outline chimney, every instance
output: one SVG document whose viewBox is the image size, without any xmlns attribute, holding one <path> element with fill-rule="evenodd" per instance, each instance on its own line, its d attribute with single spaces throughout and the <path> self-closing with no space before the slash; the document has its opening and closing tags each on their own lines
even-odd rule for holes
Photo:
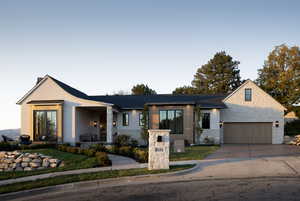
<svg viewBox="0 0 300 201">
<path fill-rule="evenodd" d="M 43 80 L 43 77 L 38 77 L 37 80 L 36 85 L 41 81 Z"/>
</svg>

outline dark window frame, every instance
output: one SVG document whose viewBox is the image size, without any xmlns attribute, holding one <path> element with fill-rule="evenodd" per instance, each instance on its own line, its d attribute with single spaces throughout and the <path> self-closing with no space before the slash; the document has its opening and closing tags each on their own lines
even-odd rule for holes
<svg viewBox="0 0 300 201">
<path fill-rule="evenodd" d="M 210 115 L 211 117 L 210 112 L 203 112 L 201 115 L 201 123 L 202 129 L 210 129 L 210 119 L 211 121 Z M 207 121 L 209 122 L 206 122 Z"/>
<path fill-rule="evenodd" d="M 142 127 L 144 126 L 142 120 L 141 115 L 143 115 L 143 112 L 140 112 L 139 115 L 139 126 Z M 149 112 L 147 112 L 146 116 L 147 114 L 146 118 L 148 119 L 146 119 L 147 127 L 149 128 L 150 127 L 149 124 Z"/>
<path fill-rule="evenodd" d="M 251 102 L 252 100 L 252 89 L 250 88 L 245 88 L 244 94 L 245 98 L 244 96 L 246 102 Z M 250 93 L 247 93 L 248 92 Z"/>
<path fill-rule="evenodd" d="M 182 109 L 161 109 L 163 110 L 159 110 L 159 129 L 169 129 L 171 130 L 170 134 L 184 135 L 184 110 Z M 166 120 L 164 123 L 166 125 L 162 125 L 161 120 L 162 122 L 161 116 L 161 112 L 165 112 Z M 180 125 L 176 123 L 178 122 L 177 116 L 177 113 L 179 110 L 181 114 L 181 116 L 178 116 L 182 118 Z M 173 120 L 170 120 L 169 117 L 169 113 L 172 112 L 173 114 Z M 174 127 L 172 130 L 170 122 L 171 124 L 172 122 Z"/>
<path fill-rule="evenodd" d="M 54 131 L 55 135 L 55 139 L 49 140 L 46 141 L 57 141 L 58 135 L 57 137 L 58 133 L 58 125 L 59 121 L 58 116 L 58 110 L 33 110 L 33 140 L 36 141 L 42 141 L 41 139 L 37 139 L 41 137 L 42 136 L 38 136 L 37 132 L 36 128 L 37 130 L 37 124 L 36 126 L 37 120 L 37 115 L 38 111 L 40 113 L 44 113 L 44 114 L 47 119 L 47 113 L 50 112 L 55 112 L 55 129 Z M 48 124 L 46 124 L 46 130 L 48 130 Z"/>
<path fill-rule="evenodd" d="M 122 126 L 129 126 L 129 113 L 127 112 L 123 112 L 122 115 Z M 125 118 L 123 117 L 126 116 Z"/>
</svg>

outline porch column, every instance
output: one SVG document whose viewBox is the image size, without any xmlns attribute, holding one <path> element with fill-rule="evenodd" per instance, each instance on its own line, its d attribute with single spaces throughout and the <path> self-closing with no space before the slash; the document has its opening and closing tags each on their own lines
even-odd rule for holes
<svg viewBox="0 0 300 201">
<path fill-rule="evenodd" d="M 113 135 L 112 131 L 113 125 L 113 117 L 112 106 L 107 106 L 107 143 L 112 143 L 113 141 Z"/>
</svg>

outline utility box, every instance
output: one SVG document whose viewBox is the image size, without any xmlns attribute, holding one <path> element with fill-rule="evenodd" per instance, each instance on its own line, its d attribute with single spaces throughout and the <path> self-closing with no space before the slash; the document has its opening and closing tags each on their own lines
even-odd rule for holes
<svg viewBox="0 0 300 201">
<path fill-rule="evenodd" d="M 169 169 L 169 160 L 170 140 L 170 130 L 152 129 L 148 130 L 149 134 L 149 147 L 148 166 L 148 170 Z"/>
</svg>

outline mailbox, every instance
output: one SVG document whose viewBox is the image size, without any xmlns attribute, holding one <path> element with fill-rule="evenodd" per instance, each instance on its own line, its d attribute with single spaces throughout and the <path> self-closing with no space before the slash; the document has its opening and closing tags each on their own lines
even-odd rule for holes
<svg viewBox="0 0 300 201">
<path fill-rule="evenodd" d="M 169 157 L 170 141 L 169 137 L 170 133 L 170 130 L 152 129 L 148 130 L 149 134 L 149 147 L 148 164 L 148 168 L 149 170 L 162 169 L 169 169 Z"/>
</svg>

